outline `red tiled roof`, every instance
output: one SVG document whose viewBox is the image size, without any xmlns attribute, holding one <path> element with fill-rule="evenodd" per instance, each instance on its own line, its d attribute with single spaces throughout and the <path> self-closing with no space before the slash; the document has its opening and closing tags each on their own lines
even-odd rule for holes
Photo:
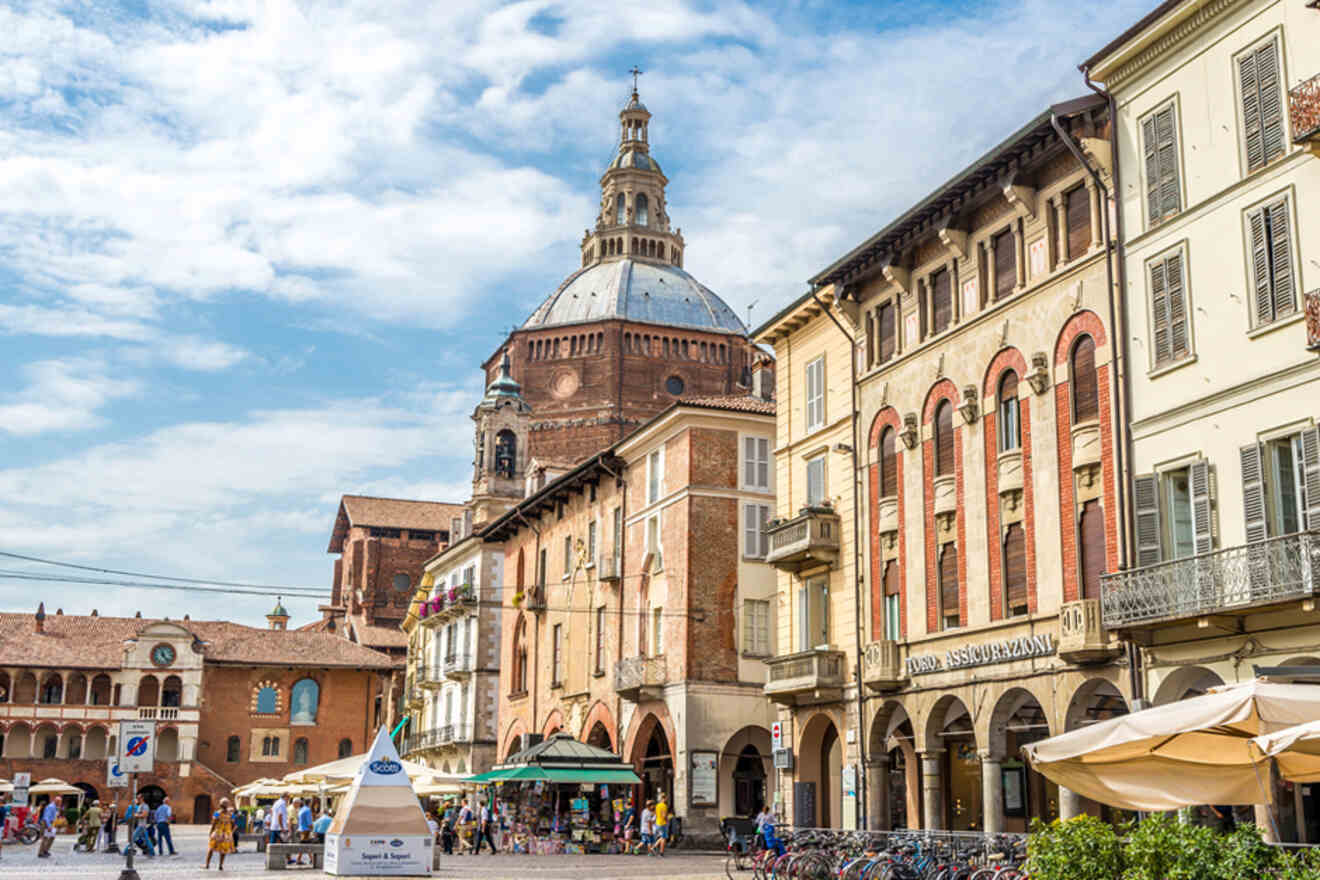
<svg viewBox="0 0 1320 880">
<path fill-rule="evenodd" d="M 406 648 L 408 643 L 407 634 L 397 627 L 382 626 L 366 623 L 363 618 L 350 618 L 350 626 L 359 643 L 370 647 L 387 648 Z"/>
<path fill-rule="evenodd" d="M 342 552 L 342 543 L 350 526 L 371 526 L 438 531 L 449 531 L 452 517 L 462 517 L 465 505 L 459 504 L 355 495 L 342 495 L 328 552 L 334 553 Z"/>
<path fill-rule="evenodd" d="M 391 668 L 395 662 L 388 656 L 334 634 L 300 630 L 275 630 L 256 628 L 232 622 L 192 620 L 162 621 L 157 619 L 46 614 L 43 633 L 35 633 L 34 615 L 26 613 L 0 613 L 0 665 L 119 669 L 123 662 L 123 641 L 133 638 L 151 624 L 166 622 L 188 629 L 201 643 L 206 662 L 264 665 L 330 666 L 377 669 Z"/>
<path fill-rule="evenodd" d="M 751 395 L 727 395 L 719 396 L 685 398 L 677 402 L 674 406 L 688 406 L 745 412 L 768 415 L 775 415 L 776 409 L 774 401 Z"/>
</svg>

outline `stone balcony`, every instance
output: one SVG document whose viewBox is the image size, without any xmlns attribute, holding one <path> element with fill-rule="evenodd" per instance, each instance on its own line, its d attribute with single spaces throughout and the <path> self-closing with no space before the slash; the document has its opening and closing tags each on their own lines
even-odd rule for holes
<svg viewBox="0 0 1320 880">
<path fill-rule="evenodd" d="M 770 547 L 765 561 L 782 570 L 795 572 L 808 568 L 827 564 L 833 566 L 839 558 L 841 523 L 839 515 L 829 508 L 804 508 L 796 517 L 766 526 Z"/>
<path fill-rule="evenodd" d="M 1306 145 L 1315 155 L 1320 156 L 1320 73 L 1299 84 L 1289 91 L 1289 109 L 1294 142 Z"/>
<path fill-rule="evenodd" d="M 1308 531 L 1104 576 L 1102 580 L 1102 624 L 1107 629 L 1131 632 L 1193 622 L 1198 626 L 1238 630 L 1240 616 L 1301 601 L 1313 602 L 1320 575 L 1320 531 Z"/>
<path fill-rule="evenodd" d="M 472 672 L 474 667 L 473 656 L 468 653 L 456 653 L 445 656 L 443 664 L 443 670 L 444 676 L 452 680 L 459 680 L 467 678 Z"/>
<path fill-rule="evenodd" d="M 1101 602 L 1097 599 L 1083 599 L 1063 604 L 1059 615 L 1060 631 L 1058 647 L 1058 655 L 1067 662 L 1080 664 L 1100 662 L 1110 659 L 1120 650 L 1116 641 L 1111 639 L 1103 621 Z"/>
<path fill-rule="evenodd" d="M 416 688 L 438 689 L 446 679 L 443 666 L 439 665 L 417 667 L 416 676 Z"/>
<path fill-rule="evenodd" d="M 771 658 L 766 661 L 767 677 L 764 693 L 773 702 L 785 705 L 807 705 L 842 700 L 844 656 L 842 651 L 820 648 L 815 648 L 793 654 Z"/>
<path fill-rule="evenodd" d="M 900 688 L 906 684 L 908 675 L 900 657 L 899 643 L 888 640 L 877 640 L 867 645 L 863 655 L 863 683 L 873 691 L 878 692 L 892 691 Z"/>
<path fill-rule="evenodd" d="M 615 691 L 624 699 L 634 702 L 641 702 L 647 699 L 658 698 L 663 688 L 667 683 L 667 669 L 664 656 L 654 657 L 631 657 L 620 660 L 615 667 Z"/>
<path fill-rule="evenodd" d="M 475 741 L 473 722 L 458 722 L 458 723 L 439 725 L 404 738 L 404 754 L 410 754 L 434 748 L 439 748 L 452 745 L 466 745 Z"/>
<path fill-rule="evenodd" d="M 26 704 L 0 703 L 0 719 L 8 719 L 30 721 L 75 721 L 80 722 L 134 720 L 149 720 L 194 723 L 199 722 L 200 710 L 195 707 L 127 706 L 54 704 Z"/>
</svg>

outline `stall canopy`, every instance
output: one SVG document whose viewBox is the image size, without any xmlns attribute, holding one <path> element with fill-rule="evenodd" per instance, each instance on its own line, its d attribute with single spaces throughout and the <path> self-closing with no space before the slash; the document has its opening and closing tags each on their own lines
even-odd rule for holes
<svg viewBox="0 0 1320 880">
<path fill-rule="evenodd" d="M 364 753 L 286 774 L 283 778 L 283 782 L 299 785 L 314 784 L 323 782 L 333 784 L 353 781 L 370 753 Z M 403 771 L 410 780 L 417 780 L 433 775 L 437 772 L 423 765 L 407 761 L 400 761 Z"/>
<path fill-rule="evenodd" d="M 1248 745 L 1253 737 L 1276 732 L 1320 716 L 1320 686 L 1277 683 L 1259 679 L 1245 683 L 1213 689 L 1205 695 L 1125 715 L 1030 744 L 1023 749 L 1033 767 L 1050 780 L 1090 799 L 1125 809 L 1155 811 L 1200 804 L 1249 804 L 1265 802 L 1269 768 L 1258 764 L 1261 756 Z"/>
<path fill-rule="evenodd" d="M 501 764 L 489 771 L 469 778 L 470 782 L 482 784 L 501 782 L 532 781 L 626 785 L 642 782 L 631 766 L 609 751 L 577 740 L 569 734 L 555 734 L 542 742 L 510 756 Z"/>
<path fill-rule="evenodd" d="M 1295 783 L 1311 783 L 1320 782 L 1320 721 L 1312 721 L 1254 738 L 1251 742 L 1257 756 L 1262 759 L 1273 758 L 1282 778 Z"/>
</svg>

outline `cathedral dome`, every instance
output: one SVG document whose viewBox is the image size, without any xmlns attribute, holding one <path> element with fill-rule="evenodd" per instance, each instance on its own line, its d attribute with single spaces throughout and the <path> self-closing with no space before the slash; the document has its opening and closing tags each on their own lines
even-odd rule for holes
<svg viewBox="0 0 1320 880">
<path fill-rule="evenodd" d="M 525 330 L 616 319 L 699 330 L 745 335 L 748 329 L 725 302 L 681 268 L 673 265 L 626 258 L 595 263 L 570 275 L 522 326 Z"/>
<path fill-rule="evenodd" d="M 635 149 L 622 148 L 608 167 L 609 170 L 616 169 L 631 168 L 662 173 L 658 162 L 646 152 Z"/>
</svg>

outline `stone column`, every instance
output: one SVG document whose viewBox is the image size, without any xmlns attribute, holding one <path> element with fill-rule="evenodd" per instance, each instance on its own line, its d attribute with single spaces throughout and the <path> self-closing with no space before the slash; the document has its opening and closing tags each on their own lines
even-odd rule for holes
<svg viewBox="0 0 1320 880">
<path fill-rule="evenodd" d="M 890 810 L 890 798 L 889 757 L 885 756 L 868 760 L 866 767 L 866 783 L 868 803 L 868 819 L 871 830 L 890 830 L 892 826 L 892 818 Z"/>
<path fill-rule="evenodd" d="M 990 757 L 988 753 L 983 753 L 981 757 L 984 830 L 989 833 L 1001 833 L 1004 828 L 1004 818 L 1002 764 L 999 759 Z"/>
<path fill-rule="evenodd" d="M 1052 200 L 1051 212 L 1052 234 L 1055 243 L 1053 268 L 1068 262 L 1071 256 L 1068 252 L 1068 238 L 1066 200 L 1062 194 Z"/>
<path fill-rule="evenodd" d="M 1075 817 L 1084 813 L 1083 800 L 1081 796 L 1067 788 L 1059 786 L 1059 806 L 1060 818 L 1065 820 Z"/>
<path fill-rule="evenodd" d="M 1086 182 L 1091 221 L 1091 247 L 1096 248 L 1102 244 L 1101 207 L 1100 193 L 1093 180 L 1088 175 Z"/>
<path fill-rule="evenodd" d="M 1022 229 L 1021 218 L 1015 217 L 1011 224 L 1012 237 L 1015 254 L 1016 272 L 1016 285 L 1019 290 L 1025 287 L 1027 278 L 1026 269 L 1027 256 Z"/>
<path fill-rule="evenodd" d="M 945 824 L 944 817 L 942 765 L 943 749 L 920 752 L 922 775 L 923 803 L 923 830 L 941 830 Z"/>
</svg>

